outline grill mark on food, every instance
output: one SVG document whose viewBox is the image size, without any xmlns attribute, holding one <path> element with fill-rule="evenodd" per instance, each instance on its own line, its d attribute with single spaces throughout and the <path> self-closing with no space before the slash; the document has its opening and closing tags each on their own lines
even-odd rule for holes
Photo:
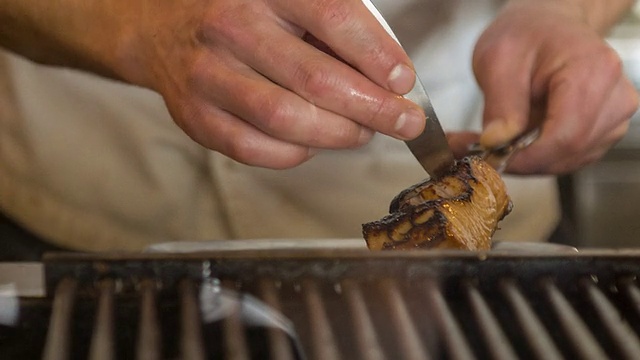
<svg viewBox="0 0 640 360">
<path fill-rule="evenodd" d="M 435 181 L 427 180 L 403 190 L 390 202 L 390 214 L 377 221 L 371 222 L 363 225 L 363 235 L 370 249 L 387 249 L 446 248 L 477 250 L 489 249 L 490 239 L 497 228 L 497 224 L 511 211 L 511 203 L 504 184 L 498 173 L 479 157 L 467 157 L 459 161 L 449 174 Z"/>
</svg>

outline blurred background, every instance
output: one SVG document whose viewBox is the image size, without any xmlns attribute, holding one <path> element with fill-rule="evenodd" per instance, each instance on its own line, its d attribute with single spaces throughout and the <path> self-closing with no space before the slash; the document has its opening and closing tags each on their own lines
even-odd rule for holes
<svg viewBox="0 0 640 360">
<path fill-rule="evenodd" d="M 576 173 L 559 179 L 565 220 L 564 225 L 574 234 L 566 240 L 574 245 L 593 247 L 637 247 L 640 236 L 640 113 L 636 113 L 632 120 L 628 134 L 607 154 L 603 160 Z M 634 11 L 629 13 L 625 20 L 615 28 L 608 39 L 611 46 L 618 51 L 623 61 L 625 70 L 638 89 L 640 89 L 640 6 L 636 5 Z"/>
</svg>

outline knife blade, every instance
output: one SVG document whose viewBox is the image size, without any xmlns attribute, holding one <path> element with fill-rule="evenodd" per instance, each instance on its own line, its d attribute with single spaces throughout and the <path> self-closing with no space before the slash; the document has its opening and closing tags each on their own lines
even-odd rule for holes
<svg viewBox="0 0 640 360">
<path fill-rule="evenodd" d="M 426 125 L 422 133 L 414 139 L 405 142 L 412 153 L 416 158 L 420 164 L 432 178 L 438 178 L 446 174 L 455 163 L 455 159 L 447 141 L 446 136 L 433 107 L 430 99 L 419 77 L 416 75 L 415 84 L 411 91 L 403 96 L 421 106 L 426 116 Z M 392 38 L 402 46 L 399 40 L 380 12 L 370 0 L 362 0 L 365 5 L 375 17 Z"/>
</svg>

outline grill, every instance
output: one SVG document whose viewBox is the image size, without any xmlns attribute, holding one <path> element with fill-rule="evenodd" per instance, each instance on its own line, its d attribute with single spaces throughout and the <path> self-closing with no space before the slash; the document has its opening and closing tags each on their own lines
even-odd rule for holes
<svg viewBox="0 0 640 360">
<path fill-rule="evenodd" d="M 140 256 L 64 254 L 49 254 L 44 262 L 47 297 L 20 297 L 20 320 L 16 326 L 0 328 L 0 358 L 9 359 L 429 359 L 640 359 L 640 288 L 637 277 L 640 273 L 640 251 L 584 251 L 574 254 L 484 253 L 316 251 L 259 251 L 189 255 L 145 254 Z"/>
</svg>

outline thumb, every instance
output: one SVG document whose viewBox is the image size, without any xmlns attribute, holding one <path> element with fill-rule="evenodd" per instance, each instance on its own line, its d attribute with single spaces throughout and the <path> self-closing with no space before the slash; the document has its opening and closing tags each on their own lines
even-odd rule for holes
<svg viewBox="0 0 640 360">
<path fill-rule="evenodd" d="M 470 147 L 473 144 L 477 143 L 479 138 L 479 134 L 471 131 L 461 131 L 455 132 L 451 131 L 446 133 L 448 143 L 453 153 L 455 158 L 461 158 L 465 156 L 469 155 Z"/>
</svg>

